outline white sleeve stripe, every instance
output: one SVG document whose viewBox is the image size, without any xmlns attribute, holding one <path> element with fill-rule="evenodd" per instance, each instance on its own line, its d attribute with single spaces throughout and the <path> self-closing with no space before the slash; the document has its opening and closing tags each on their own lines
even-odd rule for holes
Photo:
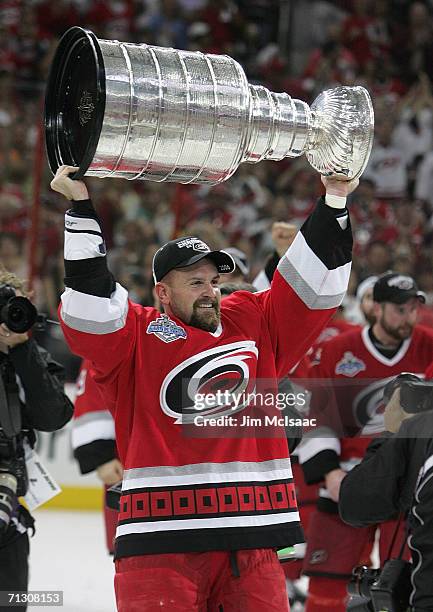
<svg viewBox="0 0 433 612">
<path fill-rule="evenodd" d="M 62 318 L 66 325 L 78 331 L 96 334 L 103 334 L 115 332 L 124 327 L 128 311 L 128 295 L 126 290 L 120 285 L 116 283 L 116 289 L 110 298 L 100 297 L 82 293 L 69 288 L 65 290 L 61 297 L 62 304 L 61 311 Z"/>
<path fill-rule="evenodd" d="M 331 278 L 328 287 L 328 279 L 322 281 L 322 292 L 319 294 L 315 292 L 304 278 L 305 274 L 301 276 L 291 264 L 284 256 L 278 266 L 278 271 L 308 308 L 312 310 L 318 310 L 335 308 L 341 304 L 345 296 L 350 273 L 351 264 L 349 263 L 338 269 L 346 280 L 346 285 L 343 291 L 339 293 L 333 293 L 332 280 Z M 324 292 L 328 289 L 328 293 Z"/>
<path fill-rule="evenodd" d="M 73 423 L 73 427 L 80 426 L 89 422 L 112 421 L 114 420 L 111 414 L 108 410 L 93 410 L 95 411 L 90 411 L 76 417 L 74 415 Z"/>
<path fill-rule="evenodd" d="M 323 438 L 311 437 L 309 438 L 304 438 L 301 442 L 297 450 L 298 457 L 301 464 L 305 463 L 319 453 L 326 450 L 330 450 L 335 451 L 339 456 L 341 452 L 341 447 L 339 439 L 335 437 Z"/>
<path fill-rule="evenodd" d="M 114 421 L 101 420 L 103 421 L 94 421 L 79 425 L 75 424 L 72 429 L 71 442 L 72 440 L 72 447 L 74 450 L 79 447 L 93 442 L 97 440 L 114 440 L 115 436 Z"/>
<path fill-rule="evenodd" d="M 297 275 L 301 277 L 314 293 L 318 295 L 336 295 L 346 291 L 351 267 L 351 262 L 347 262 L 346 264 L 330 270 L 326 266 L 310 247 L 303 236 L 302 232 L 298 232 L 295 239 L 280 262 L 288 261 L 291 267 Z"/>
<path fill-rule="evenodd" d="M 92 231 L 102 233 L 99 223 L 95 219 L 78 217 L 73 216 L 66 213 L 65 216 L 65 228 L 76 231 Z"/>
<path fill-rule="evenodd" d="M 78 260 L 87 259 L 105 256 L 105 247 L 100 248 L 104 243 L 101 235 L 85 233 L 71 233 L 65 230 L 64 247 L 64 256 L 65 260 Z"/>
</svg>

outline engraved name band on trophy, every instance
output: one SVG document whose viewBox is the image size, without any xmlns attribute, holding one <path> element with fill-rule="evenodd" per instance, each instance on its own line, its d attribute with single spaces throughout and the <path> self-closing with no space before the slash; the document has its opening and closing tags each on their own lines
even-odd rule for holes
<svg viewBox="0 0 433 612">
<path fill-rule="evenodd" d="M 262 86 L 250 85 L 241 66 L 230 57 L 99 39 L 90 31 L 75 27 L 67 31 L 61 40 L 54 58 L 47 87 L 45 111 L 46 144 L 50 168 L 54 172 L 63 164 L 78 166 L 77 178 L 87 176 L 214 184 L 227 180 L 241 163 L 297 157 L 305 153 L 310 164 L 322 174 L 349 180 L 362 174 L 369 157 L 373 139 L 374 117 L 370 96 L 363 87 L 339 87 L 322 92 L 311 106 L 284 93 L 275 93 Z"/>
</svg>

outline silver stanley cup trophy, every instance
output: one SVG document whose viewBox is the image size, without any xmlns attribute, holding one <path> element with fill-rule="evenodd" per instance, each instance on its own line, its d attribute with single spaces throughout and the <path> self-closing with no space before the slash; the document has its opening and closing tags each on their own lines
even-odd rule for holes
<svg viewBox="0 0 433 612">
<path fill-rule="evenodd" d="M 361 87 L 340 87 L 322 92 L 311 106 L 284 93 L 274 93 L 262 86 L 250 85 L 241 66 L 230 57 L 99 39 L 90 31 L 75 26 L 66 32 L 59 44 L 50 73 L 46 96 L 45 119 L 48 160 L 53 174 L 61 164 L 79 166 L 76 178 L 87 176 L 214 184 L 227 180 L 241 163 L 297 157 L 305 153 L 310 164 L 323 175 L 332 175 L 348 180 L 360 176 L 368 160 L 373 140 L 374 115 L 368 91 Z"/>
</svg>

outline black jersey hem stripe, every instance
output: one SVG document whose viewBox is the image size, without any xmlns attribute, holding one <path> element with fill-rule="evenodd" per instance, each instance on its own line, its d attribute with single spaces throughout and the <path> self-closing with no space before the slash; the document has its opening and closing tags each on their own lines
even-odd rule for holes
<svg viewBox="0 0 433 612">
<path fill-rule="evenodd" d="M 202 552 L 228 550 L 240 550 L 261 548 L 270 549 L 282 548 L 305 542 L 302 529 L 299 524 L 294 525 L 285 525 L 257 527 L 244 527 L 201 529 L 186 530 L 181 533 L 175 531 L 161 532 L 155 532 L 151 534 L 129 534 L 116 538 L 115 559 L 148 554 L 159 554 L 181 552 Z"/>
</svg>

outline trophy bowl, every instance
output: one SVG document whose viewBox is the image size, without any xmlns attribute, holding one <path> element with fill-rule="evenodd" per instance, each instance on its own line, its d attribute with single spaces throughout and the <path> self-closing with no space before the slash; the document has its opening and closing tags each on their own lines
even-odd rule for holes
<svg viewBox="0 0 433 612">
<path fill-rule="evenodd" d="M 230 57 L 154 46 L 99 39 L 89 30 L 74 26 L 64 34 L 56 51 L 47 84 L 45 108 L 46 147 L 49 165 L 54 174 L 60 165 L 78 166 L 75 178 L 87 176 L 179 182 L 216 184 L 228 179 L 242 162 L 256 163 L 264 159 L 275 160 L 306 154 L 309 163 L 322 174 L 350 180 L 362 174 L 369 157 L 373 139 L 374 117 L 370 96 L 363 87 L 339 87 L 323 92 L 311 106 L 284 93 L 275 93 L 262 86 L 249 84 L 241 66 Z"/>
</svg>

